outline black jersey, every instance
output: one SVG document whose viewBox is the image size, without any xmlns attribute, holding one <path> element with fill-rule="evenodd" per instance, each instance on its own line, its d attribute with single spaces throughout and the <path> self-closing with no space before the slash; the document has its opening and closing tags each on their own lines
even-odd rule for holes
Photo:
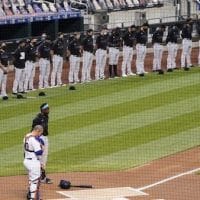
<svg viewBox="0 0 200 200">
<path fill-rule="evenodd" d="M 54 54 L 58 55 L 63 56 L 65 48 L 64 46 L 64 42 L 63 39 L 58 38 L 58 39 L 54 41 L 53 48 L 52 48 L 54 52 Z"/>
<path fill-rule="evenodd" d="M 9 59 L 10 57 L 10 53 L 9 53 L 6 51 L 2 49 L 0 49 L 0 61 L 3 66 L 6 67 L 8 66 Z"/>
<path fill-rule="evenodd" d="M 152 43 L 162 43 L 163 41 L 163 37 L 164 33 L 163 30 L 157 29 L 159 30 L 156 30 L 153 34 L 152 39 Z"/>
<path fill-rule="evenodd" d="M 29 43 L 26 47 L 26 60 L 34 62 L 36 62 L 37 54 L 37 50 L 36 46 L 30 43 L 30 45 Z"/>
<path fill-rule="evenodd" d="M 26 51 L 25 47 L 22 47 L 20 46 L 15 50 L 14 55 L 14 65 L 16 68 L 23 69 L 25 68 L 26 55 Z"/>
<path fill-rule="evenodd" d="M 92 36 L 89 35 L 85 37 L 82 43 L 83 49 L 85 51 L 87 51 L 93 53 L 94 47 L 93 43 L 93 39 Z"/>
<path fill-rule="evenodd" d="M 177 43 L 179 35 L 179 31 L 177 27 L 171 27 L 173 28 L 169 28 L 168 34 L 166 39 L 166 43 L 170 42 L 175 43 Z"/>
<path fill-rule="evenodd" d="M 125 47 L 126 46 L 133 47 L 134 43 L 136 39 L 136 32 L 133 32 L 127 31 L 124 36 L 123 39 Z"/>
<path fill-rule="evenodd" d="M 96 39 L 96 43 L 97 49 L 101 49 L 106 50 L 108 45 L 108 35 L 104 35 L 100 34 L 101 35 L 98 35 Z"/>
<path fill-rule="evenodd" d="M 109 37 L 108 43 L 109 47 L 113 47 L 118 48 L 122 46 L 122 39 L 120 33 L 113 32 L 115 33 L 112 33 Z"/>
<path fill-rule="evenodd" d="M 51 43 L 49 42 L 44 41 L 40 46 L 39 45 L 38 51 L 40 55 L 40 58 L 45 58 L 49 60 L 50 60 L 51 52 Z"/>
<path fill-rule="evenodd" d="M 48 119 L 49 121 L 48 115 L 42 114 L 44 113 L 39 113 L 33 120 L 32 124 L 32 128 L 33 128 L 37 125 L 41 125 L 43 128 L 43 133 L 41 133 L 45 136 L 47 136 L 49 134 L 48 131 Z"/>
<path fill-rule="evenodd" d="M 189 24 L 185 24 L 183 27 L 181 35 L 183 39 L 185 38 L 191 40 L 192 38 L 192 28 Z"/>
<path fill-rule="evenodd" d="M 80 57 L 81 55 L 81 44 L 80 39 L 77 39 L 73 37 L 72 39 L 71 37 L 71 39 L 68 46 L 68 50 L 70 51 L 71 55 L 72 55 Z"/>
<path fill-rule="evenodd" d="M 137 43 L 145 45 L 147 44 L 148 36 L 147 32 L 146 32 L 142 30 L 141 30 L 137 32 L 136 35 L 136 43 Z"/>
</svg>

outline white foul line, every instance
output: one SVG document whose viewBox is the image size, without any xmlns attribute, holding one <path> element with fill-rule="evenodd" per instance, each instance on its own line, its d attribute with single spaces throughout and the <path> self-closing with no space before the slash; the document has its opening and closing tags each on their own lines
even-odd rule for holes
<svg viewBox="0 0 200 200">
<path fill-rule="evenodd" d="M 198 171 L 200 171 L 200 168 L 196 168 L 196 169 L 191 170 L 177 175 L 173 176 L 157 182 L 140 188 L 137 188 L 137 190 L 142 191 L 153 187 L 164 183 L 180 177 L 194 173 Z"/>
</svg>

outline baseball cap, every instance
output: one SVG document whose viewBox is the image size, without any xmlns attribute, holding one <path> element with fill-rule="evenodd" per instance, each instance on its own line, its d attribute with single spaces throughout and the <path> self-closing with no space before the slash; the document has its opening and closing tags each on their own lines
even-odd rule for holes
<svg viewBox="0 0 200 200">
<path fill-rule="evenodd" d="M 43 103 L 42 105 L 41 103 L 40 110 L 44 110 L 50 107 L 49 106 L 47 103 Z"/>
</svg>

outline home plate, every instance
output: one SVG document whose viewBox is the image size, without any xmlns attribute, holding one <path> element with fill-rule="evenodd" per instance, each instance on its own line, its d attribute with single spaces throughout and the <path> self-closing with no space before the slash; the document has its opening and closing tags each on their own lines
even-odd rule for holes
<svg viewBox="0 0 200 200">
<path fill-rule="evenodd" d="M 97 189 L 92 189 L 68 191 L 58 191 L 57 193 L 69 198 L 72 200 L 128 200 L 128 199 L 124 197 L 131 197 L 138 196 L 147 195 L 147 194 L 136 189 L 129 187 L 121 187 L 117 188 L 113 188 Z"/>
</svg>

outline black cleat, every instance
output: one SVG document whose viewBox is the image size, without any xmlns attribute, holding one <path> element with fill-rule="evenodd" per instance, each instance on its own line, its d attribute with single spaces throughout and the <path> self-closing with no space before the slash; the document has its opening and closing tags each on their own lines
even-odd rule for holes
<svg viewBox="0 0 200 200">
<path fill-rule="evenodd" d="M 187 67 L 184 68 L 185 71 L 189 71 L 189 68 Z"/>
<path fill-rule="evenodd" d="M 139 76 L 144 77 L 144 73 L 140 73 L 142 74 L 139 74 Z"/>
<path fill-rule="evenodd" d="M 167 72 L 173 72 L 173 69 L 168 69 Z"/>
</svg>

